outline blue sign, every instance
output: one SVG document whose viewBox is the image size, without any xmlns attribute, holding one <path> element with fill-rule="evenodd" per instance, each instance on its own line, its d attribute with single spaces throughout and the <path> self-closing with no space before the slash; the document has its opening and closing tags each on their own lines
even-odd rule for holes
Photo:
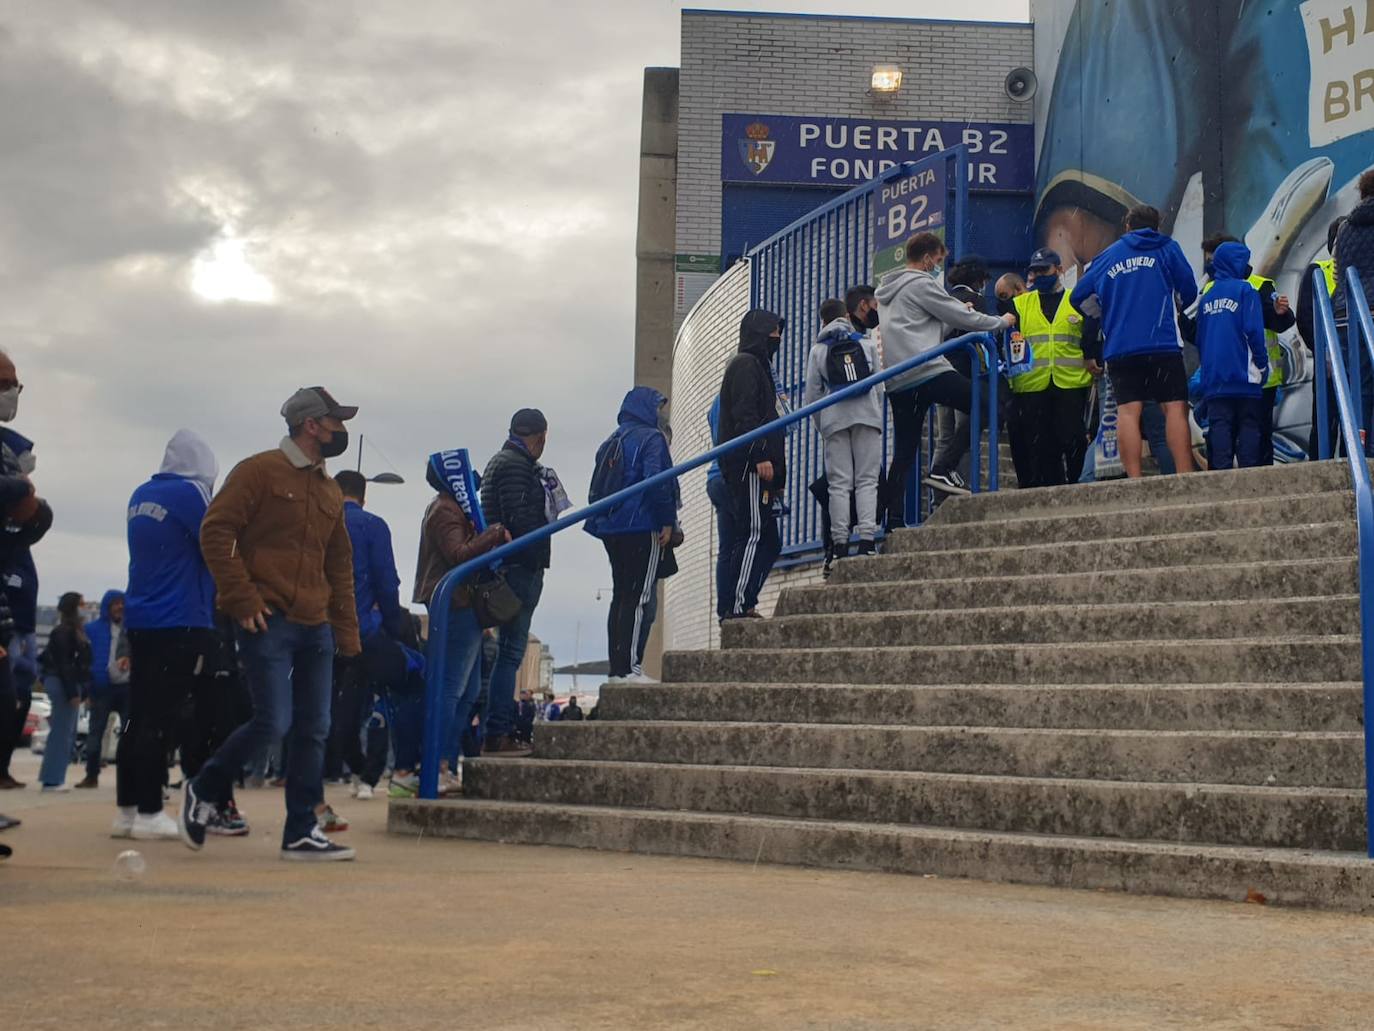
<svg viewBox="0 0 1374 1031">
<path fill-rule="evenodd" d="M 849 187 L 869 182 L 900 164 L 915 161 L 961 145 L 968 148 L 968 186 L 975 191 L 1024 192 L 1035 186 L 1034 129 L 1028 124 L 972 122 L 890 120 L 748 114 L 722 115 L 721 179 L 729 182 Z"/>
<path fill-rule="evenodd" d="M 455 500 L 472 523 L 475 531 L 479 533 L 487 529 L 479 498 L 477 474 L 472 465 L 467 449 L 454 449 L 430 454 L 427 465 L 427 482 L 437 490 L 445 491 Z"/>
</svg>

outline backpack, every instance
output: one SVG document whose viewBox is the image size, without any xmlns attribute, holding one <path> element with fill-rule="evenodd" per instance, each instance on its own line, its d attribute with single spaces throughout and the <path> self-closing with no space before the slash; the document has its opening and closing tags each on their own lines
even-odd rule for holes
<svg viewBox="0 0 1374 1031">
<path fill-rule="evenodd" d="M 831 390 L 837 390 L 868 378 L 872 373 L 861 338 L 858 334 L 852 334 L 842 342 L 829 345 L 826 363 L 826 379 Z"/>
<path fill-rule="evenodd" d="M 615 493 L 624 488 L 626 459 L 622 433 L 616 432 L 603 443 L 596 452 L 594 469 L 589 488 L 588 499 L 589 503 L 594 503 Z"/>
</svg>

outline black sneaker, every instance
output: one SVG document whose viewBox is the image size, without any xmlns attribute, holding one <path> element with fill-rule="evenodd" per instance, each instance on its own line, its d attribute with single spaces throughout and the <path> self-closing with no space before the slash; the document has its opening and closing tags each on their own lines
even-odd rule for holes
<svg viewBox="0 0 1374 1031">
<path fill-rule="evenodd" d="M 877 555 L 876 545 L 874 541 L 868 540 L 862 540 L 858 543 L 857 550 L 857 557 L 867 557 Z"/>
<path fill-rule="evenodd" d="M 924 477 L 923 482 L 928 486 L 943 493 L 955 495 L 967 495 L 971 493 L 967 484 L 957 470 L 951 470 L 946 472 L 932 472 Z"/>
<path fill-rule="evenodd" d="M 181 838 L 188 847 L 194 850 L 203 849 L 208 826 L 215 814 L 215 806 L 203 801 L 196 794 L 193 781 L 188 779 L 183 788 L 183 801 L 178 814 L 178 826 Z"/>
<path fill-rule="evenodd" d="M 308 835 L 283 844 L 281 855 L 282 860 L 321 862 L 351 860 L 355 858 L 355 849 L 333 843 L 317 826 Z"/>
</svg>

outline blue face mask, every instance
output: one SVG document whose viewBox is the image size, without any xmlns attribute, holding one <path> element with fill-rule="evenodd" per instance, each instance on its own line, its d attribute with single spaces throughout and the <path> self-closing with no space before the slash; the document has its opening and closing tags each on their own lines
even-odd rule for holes
<svg viewBox="0 0 1374 1031">
<path fill-rule="evenodd" d="M 1032 285 L 1033 289 L 1041 293 L 1052 293 L 1057 291 L 1059 284 L 1058 277 L 1050 274 L 1038 275 Z"/>
</svg>

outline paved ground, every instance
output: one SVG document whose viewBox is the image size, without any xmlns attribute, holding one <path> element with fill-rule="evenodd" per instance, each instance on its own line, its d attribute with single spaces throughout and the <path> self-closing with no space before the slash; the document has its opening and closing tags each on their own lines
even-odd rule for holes
<svg viewBox="0 0 1374 1031">
<path fill-rule="evenodd" d="M 212 840 L 200 855 L 176 843 L 130 843 L 106 838 L 113 802 L 109 786 L 93 793 L 0 792 L 0 809 L 26 821 L 4 837 L 19 853 L 0 870 L 0 930 L 4 1028 L 210 1028 L 357 1027 L 668 1028 L 1368 1029 L 1374 1022 L 1374 920 L 1339 915 L 892 876 L 393 837 L 384 833 L 385 804 L 332 799 L 355 824 L 345 836 L 361 853 L 357 863 L 307 868 L 277 859 L 281 792 L 246 791 L 240 801 L 255 826 L 250 839 Z M 115 856 L 129 846 L 142 851 L 149 870 L 136 882 L 121 881 L 111 872 Z M 37 772 L 27 755 L 18 775 Z"/>
</svg>

